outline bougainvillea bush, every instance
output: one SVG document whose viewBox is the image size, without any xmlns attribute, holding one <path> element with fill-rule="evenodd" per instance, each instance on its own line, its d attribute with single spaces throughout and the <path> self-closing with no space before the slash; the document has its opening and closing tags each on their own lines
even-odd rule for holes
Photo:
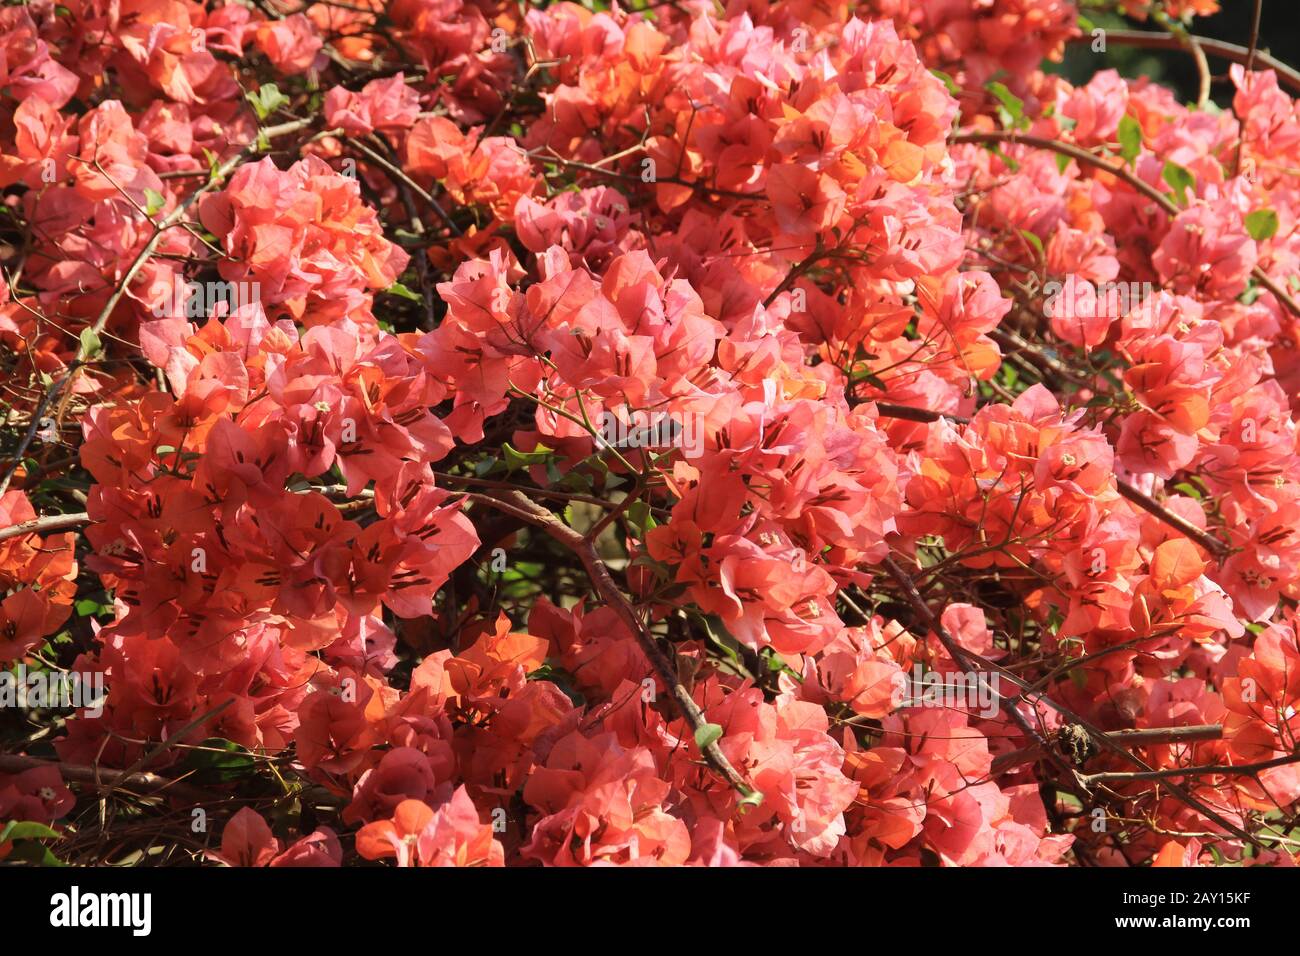
<svg viewBox="0 0 1300 956">
<path fill-rule="evenodd" d="M 1074 4 L 1059 0 L 634 0 L 626 5 L 460 0 L 192 2 L 188 0 L 38 0 L 0 7 L 0 412 L 0 857 L 35 863 L 272 866 L 994 866 L 1293 865 L 1300 803 L 1300 458 L 1294 412 L 1300 405 L 1299 76 L 1258 49 L 1202 45 L 1194 29 L 1213 0 Z M 1199 101 L 1108 67 L 1107 46 L 1157 38 L 1202 67 Z M 1051 68 L 1071 44 L 1095 67 L 1079 86 Z"/>
</svg>

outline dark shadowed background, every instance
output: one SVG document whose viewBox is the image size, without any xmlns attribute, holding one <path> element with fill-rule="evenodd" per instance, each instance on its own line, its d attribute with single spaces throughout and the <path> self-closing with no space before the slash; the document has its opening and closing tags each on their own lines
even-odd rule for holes
<svg viewBox="0 0 1300 956">
<path fill-rule="evenodd" d="M 1109 44 L 1105 54 L 1094 54 L 1087 43 L 1069 45 L 1061 70 L 1073 83 L 1085 82 L 1097 70 L 1113 67 L 1126 77 L 1148 76 L 1174 88 L 1182 101 L 1195 100 L 1198 77 L 1192 56 L 1180 50 L 1161 51 Z M 1288 65 L 1300 68 L 1300 0 L 1263 0 L 1259 47 Z M 1254 0 L 1222 0 L 1222 10 L 1214 16 L 1194 19 L 1192 26 L 1193 34 L 1245 46 L 1249 46 Z M 1227 78 L 1228 62 L 1210 56 L 1208 65 L 1215 80 L 1211 89 L 1213 99 L 1222 107 L 1229 104 L 1233 88 Z M 1085 14 L 1099 27 L 1158 30 L 1154 23 L 1138 24 L 1108 15 L 1096 15 L 1085 10 Z"/>
</svg>

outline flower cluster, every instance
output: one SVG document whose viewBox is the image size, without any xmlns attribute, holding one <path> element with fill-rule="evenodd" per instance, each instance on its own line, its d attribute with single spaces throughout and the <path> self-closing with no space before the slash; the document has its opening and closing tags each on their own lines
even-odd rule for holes
<svg viewBox="0 0 1300 956">
<path fill-rule="evenodd" d="M 1273 71 L 1232 67 L 1231 110 L 1181 105 L 1169 89 L 1103 68 L 1081 87 L 1039 67 L 1084 33 L 1067 0 L 908 0 L 589 6 L 445 0 L 246 6 L 214 0 L 39 1 L 0 10 L 1 345 L 8 388 L 0 492 L 0 662 L 102 675 L 108 696 L 22 756 L 31 768 L 0 776 L 0 822 L 78 820 L 74 767 L 180 777 L 220 825 L 186 835 L 186 854 L 228 866 L 934 865 L 1293 863 L 1292 839 L 1261 822 L 1264 811 L 1297 809 L 1300 561 L 1300 308 L 1290 294 L 1300 257 L 1300 111 Z M 1211 12 L 1214 3 L 1164 3 L 1160 22 Z"/>
</svg>

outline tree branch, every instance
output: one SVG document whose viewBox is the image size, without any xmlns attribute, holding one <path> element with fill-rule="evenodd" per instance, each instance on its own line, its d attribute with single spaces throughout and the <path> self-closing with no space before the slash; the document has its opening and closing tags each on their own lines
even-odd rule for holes
<svg viewBox="0 0 1300 956">
<path fill-rule="evenodd" d="M 582 563 L 598 595 L 613 609 L 635 637 L 657 674 L 669 689 L 681 713 L 694 734 L 706 725 L 707 721 L 694 699 L 678 678 L 673 664 L 659 648 L 653 636 L 637 616 L 632 605 L 619 589 L 596 552 L 594 543 L 566 525 L 551 512 L 516 490 L 467 494 L 469 498 L 513 515 L 541 530 L 576 554 Z M 745 797 L 751 796 L 754 790 L 731 764 L 714 741 L 701 748 L 706 761 L 732 788 Z"/>
<path fill-rule="evenodd" d="M 89 522 L 89 516 L 84 512 L 39 517 L 32 520 L 0 529 L 0 541 L 15 537 L 19 537 L 31 534 L 41 534 L 78 527 Z"/>
<path fill-rule="evenodd" d="M 1252 764 L 1236 765 L 1206 765 L 1135 772 L 1104 772 L 1087 775 L 1079 775 L 1079 780 L 1088 786 L 1102 783 L 1165 780 L 1176 777 L 1218 775 L 1222 776 L 1235 775 L 1254 775 L 1264 770 L 1300 762 L 1300 754 L 1292 754 Z"/>
<path fill-rule="evenodd" d="M 306 128 L 316 121 L 313 117 L 260 129 L 257 138 L 219 166 L 205 183 L 154 225 L 154 232 L 123 275 L 90 328 L 98 336 L 103 330 L 130 284 L 155 253 L 166 231 L 181 221 L 189 209 L 205 194 L 216 186 L 247 158 L 257 152 L 262 142 Z M 38 429 L 40 410 L 53 404 L 70 385 L 84 367 L 90 356 L 84 339 L 79 342 L 77 351 L 62 377 L 51 384 L 43 397 L 29 429 L 13 455 L 11 464 L 0 482 L 0 494 L 6 489 Z M 62 418 L 62 405 L 57 419 Z"/>
<path fill-rule="evenodd" d="M 1202 36 L 1192 36 L 1198 46 L 1208 55 L 1246 66 L 1248 70 L 1252 69 L 1254 60 L 1276 73 L 1280 85 L 1300 96 L 1300 72 L 1267 54 L 1257 51 L 1252 59 L 1250 48 Z M 1107 30 L 1104 35 L 1107 42 L 1150 49 L 1184 49 L 1184 43 L 1170 33 L 1136 30 Z M 1077 43 L 1091 43 L 1091 38 L 1085 35 L 1072 40 Z"/>
<path fill-rule="evenodd" d="M 109 773 L 106 777 L 100 768 L 46 760 L 22 755 L 0 755 L 0 772 L 15 774 L 41 767 L 56 767 L 66 782 L 91 785 L 99 789 L 106 787 L 152 796 L 168 796 L 194 803 L 212 802 L 218 796 L 194 786 L 152 773 L 143 772 L 129 773 Z"/>
</svg>

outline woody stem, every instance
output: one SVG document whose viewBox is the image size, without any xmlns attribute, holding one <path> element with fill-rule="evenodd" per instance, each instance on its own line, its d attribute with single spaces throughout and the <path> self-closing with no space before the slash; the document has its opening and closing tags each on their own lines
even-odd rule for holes
<svg viewBox="0 0 1300 956">
<path fill-rule="evenodd" d="M 613 609 L 634 636 L 656 673 L 668 688 L 680 712 L 698 741 L 699 733 L 708 723 L 699 706 L 677 676 L 675 666 L 657 645 L 653 636 L 637 615 L 632 605 L 620 590 L 597 553 L 593 542 L 565 524 L 551 512 L 517 491 L 497 491 L 482 494 L 472 493 L 466 496 L 473 500 L 513 515 L 544 532 L 577 555 L 598 595 Z M 753 789 L 723 754 L 716 741 L 711 741 L 700 748 L 707 763 L 736 791 L 744 797 L 752 795 Z"/>
</svg>

